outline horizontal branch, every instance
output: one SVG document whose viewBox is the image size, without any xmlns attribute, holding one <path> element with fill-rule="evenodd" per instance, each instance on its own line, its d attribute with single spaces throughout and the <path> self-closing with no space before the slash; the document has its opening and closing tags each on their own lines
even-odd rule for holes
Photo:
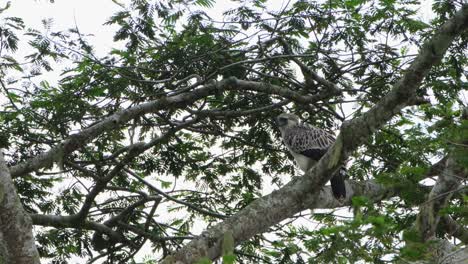
<svg viewBox="0 0 468 264">
<path fill-rule="evenodd" d="M 39 214 L 30 214 L 33 224 L 33 225 L 50 227 L 61 228 L 71 228 L 78 229 L 93 230 L 105 234 L 114 241 L 118 241 L 122 242 L 125 240 L 122 234 L 103 224 L 91 221 L 78 222 L 76 215 L 70 216 L 45 215 Z"/>
<path fill-rule="evenodd" d="M 136 234 L 144 237 L 154 242 L 161 242 L 175 240 L 190 240 L 194 238 L 193 236 L 168 236 L 162 237 L 146 231 L 131 225 L 122 222 L 118 222 L 117 225 L 132 232 Z"/>
<path fill-rule="evenodd" d="M 112 217 L 103 224 L 92 221 L 82 220 L 80 219 L 78 214 L 67 216 L 32 214 L 30 215 L 34 225 L 61 228 L 67 228 L 91 230 L 96 231 L 95 235 L 93 237 L 93 241 L 95 236 L 104 234 L 108 236 L 107 240 L 116 243 L 120 242 L 123 243 L 128 242 L 121 232 L 115 231 L 112 228 L 126 215 L 127 215 L 137 207 L 151 201 L 159 202 L 161 198 L 158 196 L 147 196 L 129 206 L 116 216 Z"/>
<path fill-rule="evenodd" d="M 358 196 L 364 196 L 373 202 L 378 202 L 398 195 L 400 192 L 397 187 L 393 187 L 385 186 L 376 182 L 375 180 L 359 181 L 353 181 L 351 180 L 346 182 L 347 197 L 343 201 L 339 201 L 332 195 L 331 186 L 325 186 L 319 190 L 318 196 L 314 195 L 306 196 L 304 202 L 304 209 L 308 208 L 311 209 L 329 209 L 352 205 L 352 198 Z"/>
</svg>

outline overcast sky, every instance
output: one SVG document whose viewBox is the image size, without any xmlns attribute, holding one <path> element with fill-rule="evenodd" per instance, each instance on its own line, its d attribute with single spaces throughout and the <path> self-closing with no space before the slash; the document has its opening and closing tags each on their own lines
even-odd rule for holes
<svg viewBox="0 0 468 264">
<path fill-rule="evenodd" d="M 21 17 L 24 21 L 27 27 L 30 27 L 41 30 L 41 20 L 51 18 L 54 20 L 53 27 L 53 31 L 64 30 L 77 26 L 82 33 L 94 35 L 92 43 L 99 55 L 103 55 L 116 45 L 113 41 L 113 34 L 117 28 L 116 26 L 103 25 L 109 17 L 121 8 L 110 0 L 55 0 L 53 4 L 46 0 L 13 0 L 11 7 L 7 12 L 7 15 Z M 228 0 L 217 0 L 213 8 L 205 10 L 212 18 L 221 20 L 221 13 L 234 5 L 234 3 Z M 268 5 L 268 9 L 280 9 L 284 0 L 272 0 Z M 128 0 L 117 0 L 122 3 L 128 3 Z M 0 0 L 1 6 L 8 1 Z"/>
<path fill-rule="evenodd" d="M 53 31 L 66 30 L 76 26 L 84 33 L 93 34 L 96 40 L 95 47 L 100 54 L 110 49 L 113 44 L 112 38 L 115 27 L 103 26 L 103 23 L 114 13 L 119 10 L 118 6 L 109 0 L 55 0 L 54 4 L 45 0 L 13 0 L 10 10 L 6 11 L 8 16 L 16 16 L 23 19 L 27 27 L 34 28 L 40 30 L 42 29 L 41 20 L 51 18 L 54 20 L 53 27 Z M 0 3 L 6 1 L 0 0 Z"/>
</svg>

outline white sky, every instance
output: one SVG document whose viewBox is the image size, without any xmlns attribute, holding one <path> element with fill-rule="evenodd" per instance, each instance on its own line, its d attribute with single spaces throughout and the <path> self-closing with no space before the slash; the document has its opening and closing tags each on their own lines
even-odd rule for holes
<svg viewBox="0 0 468 264">
<path fill-rule="evenodd" d="M 45 0 L 13 0 L 10 8 L 6 14 L 10 16 L 17 16 L 23 19 L 27 27 L 32 27 L 41 30 L 42 27 L 41 22 L 43 19 L 52 18 L 54 22 L 53 25 L 53 30 L 66 30 L 76 26 L 84 33 L 93 34 L 96 40 L 95 47 L 100 54 L 111 49 L 113 45 L 113 31 L 117 27 L 102 26 L 111 15 L 120 9 L 118 6 L 109 0 L 55 0 L 55 4 Z M 0 3 L 7 1 L 0 0 Z"/>
</svg>

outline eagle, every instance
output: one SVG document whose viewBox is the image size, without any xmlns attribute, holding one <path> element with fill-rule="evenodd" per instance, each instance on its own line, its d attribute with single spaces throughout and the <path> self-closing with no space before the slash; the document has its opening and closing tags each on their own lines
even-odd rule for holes
<svg viewBox="0 0 468 264">
<path fill-rule="evenodd" d="M 306 123 L 301 123 L 299 117 L 293 114 L 283 113 L 276 117 L 276 123 L 281 133 L 283 142 L 294 158 L 296 162 L 302 171 L 306 172 L 315 165 L 335 141 L 334 135 L 322 129 L 318 128 Z M 342 201 L 346 198 L 346 191 L 344 178 L 346 177 L 346 171 L 343 167 L 334 174 L 330 181 L 333 195 L 337 200 Z"/>
</svg>

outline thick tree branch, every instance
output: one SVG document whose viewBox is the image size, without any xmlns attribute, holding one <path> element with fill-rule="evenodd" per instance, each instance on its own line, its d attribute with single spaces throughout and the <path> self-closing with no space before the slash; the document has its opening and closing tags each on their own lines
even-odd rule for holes
<svg viewBox="0 0 468 264">
<path fill-rule="evenodd" d="M 463 248 L 459 249 L 458 249 L 451 252 L 447 254 L 440 260 L 439 264 L 464 264 L 467 262 L 468 258 L 468 247 Z M 450 242 L 446 241 L 444 242 L 448 243 Z"/>
<path fill-rule="evenodd" d="M 66 216 L 48 215 L 34 214 L 30 214 L 31 218 L 34 225 L 50 227 L 61 228 L 68 228 L 81 229 L 92 230 L 100 232 L 105 234 L 114 241 L 124 241 L 123 235 L 115 231 L 111 228 L 106 225 L 91 221 L 76 222 L 76 215 Z"/>
<path fill-rule="evenodd" d="M 427 241 L 435 238 L 436 229 L 440 219 L 439 211 L 448 204 L 449 201 L 453 194 L 453 192 L 457 190 L 461 182 L 462 178 L 466 178 L 467 174 L 464 172 L 464 168 L 458 165 L 454 157 L 450 156 L 449 157 L 446 162 L 446 167 L 439 175 L 436 183 L 429 194 L 427 202 L 420 206 L 420 212 L 417 219 L 417 227 L 423 241 Z"/>
<path fill-rule="evenodd" d="M 312 203 L 308 205 L 311 209 L 328 209 L 352 205 L 352 198 L 356 196 L 365 196 L 371 201 L 376 202 L 400 195 L 400 189 L 396 187 L 387 186 L 377 183 L 375 180 L 359 181 L 348 180 L 350 181 L 346 181 L 346 188 L 348 195 L 341 203 L 332 196 L 331 186 L 326 186 L 321 189 L 318 197 L 314 200 L 306 199 L 306 201 Z M 440 163 L 446 160 L 445 156 L 444 158 L 432 165 L 424 177 L 425 178 L 433 176 L 434 170 L 440 167 Z"/>
<path fill-rule="evenodd" d="M 366 113 L 350 122 L 344 124 L 335 144 L 317 164 L 302 177 L 291 181 L 282 188 L 253 202 L 237 214 L 210 228 L 173 255 L 166 259 L 166 263 L 192 263 L 203 256 L 211 259 L 215 259 L 220 256 L 223 237 L 226 232 L 232 234 L 235 244 L 239 244 L 256 234 L 264 232 L 269 227 L 303 210 L 308 196 L 312 192 L 311 199 L 315 200 L 319 190 L 339 168 L 344 160 L 376 130 L 383 125 L 408 104 L 432 66 L 440 62 L 448 47 L 459 34 L 468 28 L 468 5 L 466 5 L 441 27 L 430 40 L 423 45 L 417 58 L 406 71 L 403 77 L 381 101 Z"/>
<path fill-rule="evenodd" d="M 29 216 L 24 210 L 17 193 L 16 188 L 13 182 L 3 157 L 3 154 L 0 150 L 0 237 L 2 240 L 0 243 L 0 263 L 16 263 L 20 264 L 25 263 L 40 263 L 38 251 L 37 251 L 33 234 L 31 220 Z"/>
<path fill-rule="evenodd" d="M 305 203 L 311 203 L 309 204 L 305 204 L 305 208 L 316 209 L 328 209 L 335 208 L 352 205 L 352 198 L 358 196 L 363 196 L 367 197 L 371 201 L 376 202 L 384 200 L 399 195 L 399 189 L 394 187 L 387 187 L 372 180 L 366 181 L 346 181 L 347 197 L 341 202 L 335 199 L 332 194 L 331 188 L 330 186 L 326 186 L 319 190 L 318 196 L 314 195 L 310 195 L 305 197 Z"/>
<path fill-rule="evenodd" d="M 151 201 L 156 201 L 158 204 L 162 197 L 156 196 L 147 196 L 138 201 L 124 209 L 121 213 L 111 218 L 102 224 L 92 221 L 86 221 L 88 220 L 81 221 L 77 215 L 64 216 L 50 215 L 31 214 L 31 218 L 34 225 L 43 226 L 53 227 L 58 228 L 69 228 L 80 229 L 93 230 L 97 232 L 96 234 L 106 234 L 108 238 L 107 241 L 111 241 L 114 243 L 122 242 L 123 243 L 127 242 L 125 238 L 121 232 L 115 231 L 111 228 L 119 221 L 130 213 L 137 207 Z"/>
<path fill-rule="evenodd" d="M 468 246 L 468 229 L 464 226 L 458 223 L 453 219 L 449 216 L 442 216 L 441 221 L 441 225 L 447 235 L 452 236 L 458 239 L 463 243 Z"/>
</svg>

